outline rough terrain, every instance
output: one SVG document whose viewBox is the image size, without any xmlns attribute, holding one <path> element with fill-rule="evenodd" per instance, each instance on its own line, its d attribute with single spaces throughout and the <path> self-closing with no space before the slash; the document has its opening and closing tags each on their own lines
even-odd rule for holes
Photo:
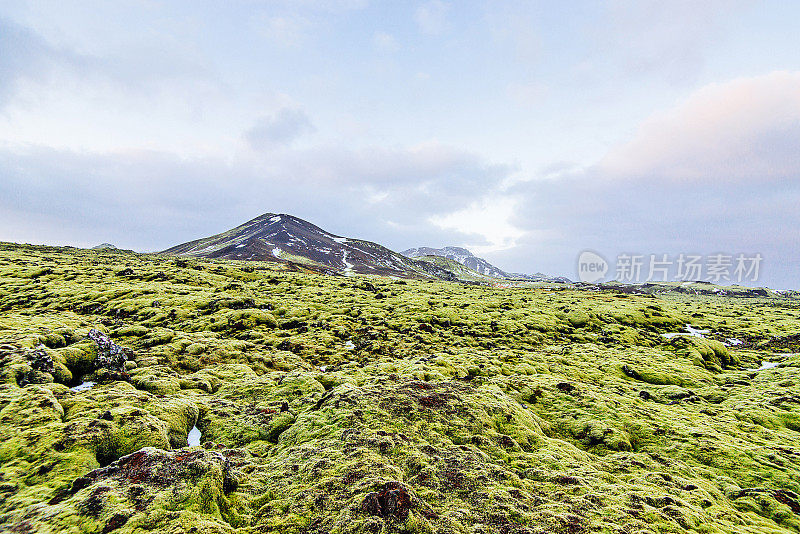
<svg viewBox="0 0 800 534">
<path fill-rule="evenodd" d="M 292 269 L 290 264 L 142 255 L 109 249 L 87 250 L 0 244 L 0 531 L 20 533 L 354 533 L 358 532 L 483 533 L 776 533 L 800 531 L 800 302 L 794 295 L 746 291 L 650 291 L 541 284 L 515 288 L 357 276 L 325 276 Z M 200 432 L 199 445 L 188 446 L 189 434 Z"/>
</svg>

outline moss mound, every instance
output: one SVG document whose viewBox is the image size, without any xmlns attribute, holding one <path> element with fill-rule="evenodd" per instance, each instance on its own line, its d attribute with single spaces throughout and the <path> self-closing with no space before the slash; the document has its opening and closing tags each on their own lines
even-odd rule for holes
<svg viewBox="0 0 800 534">
<path fill-rule="evenodd" d="M 209 260 L 180 261 L 161 256 L 0 244 L 0 531 L 68 533 L 442 533 L 775 533 L 800 531 L 800 335 L 800 302 L 794 296 L 739 292 L 698 294 L 668 291 L 637 295 L 620 287 L 601 290 L 533 283 L 513 288 L 358 277 L 348 278 L 284 271 L 282 265 Z M 689 335 L 686 324 L 708 331 L 703 338 Z"/>
</svg>

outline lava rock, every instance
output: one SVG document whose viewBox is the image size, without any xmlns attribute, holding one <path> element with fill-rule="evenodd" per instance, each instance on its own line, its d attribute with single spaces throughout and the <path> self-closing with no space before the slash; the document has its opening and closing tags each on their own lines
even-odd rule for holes
<svg viewBox="0 0 800 534">
<path fill-rule="evenodd" d="M 131 351 L 112 342 L 109 337 L 95 329 L 91 329 L 87 337 L 96 343 L 98 347 L 98 353 L 93 365 L 97 371 L 103 369 L 112 373 L 118 373 L 125 374 L 125 364 Z"/>
<path fill-rule="evenodd" d="M 47 354 L 43 345 L 40 345 L 25 354 L 25 358 L 32 369 L 40 372 L 54 374 L 54 363 L 51 357 Z"/>
<path fill-rule="evenodd" d="M 384 484 L 380 491 L 367 494 L 361 504 L 361 510 L 365 513 L 386 518 L 393 518 L 403 521 L 407 518 L 412 505 L 412 499 L 406 488 L 402 483 L 395 481 L 391 481 Z"/>
</svg>

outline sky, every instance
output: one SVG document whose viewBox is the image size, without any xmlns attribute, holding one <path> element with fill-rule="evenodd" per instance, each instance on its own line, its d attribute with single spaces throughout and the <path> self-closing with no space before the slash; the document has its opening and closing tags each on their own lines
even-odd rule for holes
<svg viewBox="0 0 800 534">
<path fill-rule="evenodd" d="M 590 249 L 609 261 L 612 279 L 623 257 L 742 256 L 763 258 L 756 278 L 743 283 L 800 289 L 800 159 L 800 2 L 739 0 L 477 1 L 280 0 L 200 1 L 4 0 L 0 6 L 0 241 L 85 246 L 106 242 L 140 251 L 155 251 L 226 230 L 266 212 L 294 214 L 338 235 L 368 239 L 398 250 L 421 246 L 464 246 L 507 271 L 561 275 L 576 279 L 578 254 Z"/>
</svg>

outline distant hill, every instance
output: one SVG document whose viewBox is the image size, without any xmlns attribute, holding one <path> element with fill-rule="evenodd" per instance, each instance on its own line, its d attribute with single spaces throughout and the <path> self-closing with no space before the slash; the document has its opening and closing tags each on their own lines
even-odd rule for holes
<svg viewBox="0 0 800 534">
<path fill-rule="evenodd" d="M 91 248 L 91 250 L 118 250 L 118 249 L 115 245 L 108 243 L 103 243 L 98 245 Z"/>
<path fill-rule="evenodd" d="M 477 282 L 494 280 L 494 278 L 486 275 L 481 274 L 469 268 L 453 259 L 435 255 L 428 255 L 419 257 L 415 259 L 425 262 L 430 263 L 453 273 L 459 281 L 470 282 Z"/>
<path fill-rule="evenodd" d="M 520 273 L 509 273 L 509 279 L 522 280 L 534 282 L 563 283 L 572 283 L 572 280 L 566 277 L 560 276 L 553 276 L 538 272 L 532 275 Z"/>
<path fill-rule="evenodd" d="M 400 253 L 408 257 L 417 258 L 427 256 L 439 256 L 453 260 L 463 265 L 469 269 L 479 274 L 495 278 L 510 278 L 509 274 L 493 265 L 484 259 L 474 256 L 469 250 L 459 247 L 449 246 L 442 248 L 421 247 L 408 249 Z"/>
<path fill-rule="evenodd" d="M 374 242 L 344 237 L 330 233 L 305 220 L 286 214 L 266 213 L 228 231 L 208 237 L 199 239 L 169 248 L 164 253 L 188 256 L 242 260 L 273 261 L 287 261 L 310 264 L 344 274 L 354 273 L 415 278 L 441 279 L 454 281 L 458 279 L 455 274 L 432 263 L 411 259 Z"/>
<path fill-rule="evenodd" d="M 431 257 L 440 257 L 449 259 L 462 265 L 472 272 L 483 277 L 539 282 L 558 283 L 572 283 L 568 278 L 560 276 L 551 276 L 541 273 L 531 275 L 518 273 L 509 273 L 493 265 L 483 258 L 477 257 L 468 250 L 461 247 L 448 246 L 441 248 L 421 247 L 408 249 L 400 253 L 411 258 L 425 259 Z"/>
</svg>

